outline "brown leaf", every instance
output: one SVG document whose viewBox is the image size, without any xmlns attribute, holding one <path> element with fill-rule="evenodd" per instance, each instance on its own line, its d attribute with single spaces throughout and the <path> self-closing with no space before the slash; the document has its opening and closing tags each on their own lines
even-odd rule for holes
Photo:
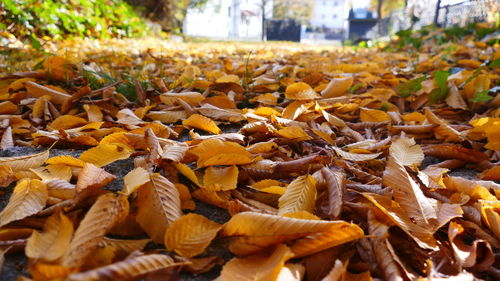
<svg viewBox="0 0 500 281">
<path fill-rule="evenodd" d="M 345 187 L 345 181 L 346 177 L 344 172 L 338 169 L 334 170 L 325 167 L 320 170 L 325 180 L 327 188 L 327 195 L 328 209 L 326 213 L 331 219 L 335 219 L 339 217 L 342 211 L 343 199 L 343 195 Z"/>
<path fill-rule="evenodd" d="M 67 267 L 74 268 L 78 267 L 84 264 L 87 258 L 96 248 L 103 239 L 105 234 L 116 224 L 127 216 L 129 207 L 128 201 L 125 197 L 114 195 L 116 194 L 108 193 L 100 196 L 84 217 L 74 234 L 72 239 L 62 259 L 62 265 Z"/>
<path fill-rule="evenodd" d="M 174 184 L 159 174 L 155 173 L 150 175 L 151 181 L 147 183 L 138 189 L 138 198 L 137 196 L 138 211 L 136 219 L 137 221 L 148 235 L 152 238 L 155 243 L 164 243 L 165 232 L 168 226 L 182 216 L 180 195 Z"/>
<path fill-rule="evenodd" d="M 169 268 L 181 265 L 184 263 L 177 263 L 170 257 L 166 255 L 154 254 L 149 255 L 145 255 L 131 258 L 105 266 L 91 270 L 78 273 L 74 273 L 68 276 L 65 280 L 72 281 L 89 281 L 93 280 L 97 281 L 102 280 L 125 280 L 136 279 L 148 273 L 161 269 Z"/>
</svg>

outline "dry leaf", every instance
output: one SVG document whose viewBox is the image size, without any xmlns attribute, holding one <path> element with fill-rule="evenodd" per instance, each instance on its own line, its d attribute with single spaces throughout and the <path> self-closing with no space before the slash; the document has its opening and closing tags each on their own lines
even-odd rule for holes
<svg viewBox="0 0 500 281">
<path fill-rule="evenodd" d="M 213 190 L 222 190 L 226 191 L 229 190 L 236 189 L 237 185 L 238 175 L 238 170 L 237 166 L 231 166 L 225 168 L 209 167 L 205 170 L 205 174 L 203 178 L 204 187 Z"/>
<path fill-rule="evenodd" d="M 145 184 L 149 182 L 150 182 L 150 177 L 149 173 L 145 169 L 141 167 L 137 167 L 128 173 L 123 177 L 124 185 L 122 191 L 123 194 L 128 195 L 132 194 L 133 192 Z"/>
<path fill-rule="evenodd" d="M 137 203 L 138 205 L 138 212 L 136 218 L 137 221 L 148 235 L 152 238 L 155 243 L 163 243 L 166 229 L 169 225 L 182 216 L 180 196 L 178 191 L 174 184 L 164 177 L 156 173 L 154 174 L 150 174 L 150 181 L 138 189 Z"/>
<path fill-rule="evenodd" d="M 223 141 L 218 139 L 208 139 L 203 141 L 190 151 L 194 154 L 198 156 L 198 160 L 197 165 L 199 168 L 202 167 L 220 165 L 236 165 L 247 164 L 252 161 L 251 157 L 252 157 L 251 153 L 247 152 L 244 147 L 236 143 L 227 141 Z"/>
<path fill-rule="evenodd" d="M 390 155 L 399 163 L 404 166 L 412 166 L 416 165 L 418 168 L 424 159 L 424 154 L 420 146 L 416 144 L 414 138 L 400 138 L 394 141 L 393 141 L 389 149 Z"/>
<path fill-rule="evenodd" d="M 194 214 L 189 214 L 181 217 L 172 223 L 167 229 L 165 235 L 165 246 L 170 251 L 174 251 L 178 254 L 185 257 L 192 257 L 203 253 L 205 249 L 215 237 L 222 226 L 200 215 Z"/>
<path fill-rule="evenodd" d="M 47 150 L 42 152 L 35 154 L 21 156 L 5 157 L 0 157 L 0 166 L 8 166 L 14 171 L 27 170 L 31 168 L 36 168 L 42 165 L 48 159 L 49 155 L 49 150 Z"/>
<path fill-rule="evenodd" d="M 28 240 L 25 251 L 27 257 L 38 260 L 39 259 L 48 262 L 52 262 L 57 260 L 64 255 L 64 254 L 73 234 L 73 223 L 61 212 L 56 212 L 46 220 L 43 232 L 34 231 Z"/>
<path fill-rule="evenodd" d="M 316 197 L 316 183 L 314 179 L 309 175 L 305 175 L 297 178 L 288 185 L 286 189 L 284 194 L 280 197 L 279 202 L 279 209 L 278 214 L 282 215 L 299 211 L 306 211 L 312 213 L 314 209 L 315 205 Z"/>
<path fill-rule="evenodd" d="M 221 132 L 220 128 L 216 125 L 214 121 L 202 115 L 197 114 L 193 114 L 187 119 L 182 122 L 183 125 L 187 127 L 192 127 L 196 128 L 215 134 L 220 134 Z"/>
<path fill-rule="evenodd" d="M 112 193 L 108 193 L 100 196 L 86 214 L 76 230 L 71 241 L 62 258 L 62 266 L 73 268 L 79 267 L 84 264 L 86 260 L 98 246 L 99 244 L 112 227 L 127 216 L 129 207 L 126 197 L 118 196 Z"/>
<path fill-rule="evenodd" d="M 246 280 L 250 281 L 252 280 L 271 281 L 276 280 L 286 261 L 293 256 L 290 250 L 287 246 L 280 244 L 271 255 L 263 256 L 252 256 L 244 258 L 234 258 L 223 267 L 220 277 L 221 281 Z"/>
<path fill-rule="evenodd" d="M 78 273 L 74 273 L 68 276 L 65 280 L 72 281 L 89 281 L 93 280 L 97 281 L 102 280 L 128 280 L 143 276 L 148 273 L 158 270 L 182 265 L 182 263 L 177 263 L 170 257 L 166 255 L 154 254 L 149 255 L 145 255 L 126 259 L 122 261 L 98 268 Z"/>
<path fill-rule="evenodd" d="M 96 165 L 97 167 L 101 167 L 109 164 L 115 161 L 129 158 L 131 153 L 128 148 L 123 145 L 119 144 L 101 144 L 98 146 L 87 150 L 80 155 L 79 160 Z"/>
<path fill-rule="evenodd" d="M 5 207 L 0 213 L 0 226 L 3 226 L 13 221 L 19 220 L 37 213 L 45 207 L 48 198 L 47 187 L 41 181 L 34 179 L 22 179 L 15 187 L 7 205 Z"/>
</svg>

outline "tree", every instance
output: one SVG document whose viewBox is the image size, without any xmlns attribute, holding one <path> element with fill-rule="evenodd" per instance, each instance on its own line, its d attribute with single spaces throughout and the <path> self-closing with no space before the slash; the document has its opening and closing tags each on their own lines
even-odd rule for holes
<svg viewBox="0 0 500 281">
<path fill-rule="evenodd" d="M 259 7 L 261 11 L 261 16 L 262 24 L 261 29 L 262 27 L 261 34 L 261 40 L 264 41 L 266 37 L 266 19 L 267 7 L 272 0 L 261 0 Z"/>
<path fill-rule="evenodd" d="M 273 10 L 273 17 L 276 19 L 293 19 L 298 21 L 304 24 L 311 18 L 314 5 L 314 0 L 275 0 Z"/>
<path fill-rule="evenodd" d="M 171 32 L 177 32 L 182 33 L 183 26 L 186 15 L 189 8 L 202 8 L 206 4 L 207 0 L 125 0 L 129 3 L 135 6 L 143 7 L 147 17 L 161 25 L 164 30 Z"/>
<path fill-rule="evenodd" d="M 403 8 L 407 6 L 407 0 L 391 0 L 387 1 L 383 0 L 372 0 L 370 4 L 372 11 L 374 7 L 376 7 L 377 17 L 378 34 L 382 34 L 383 32 L 382 19 L 390 15 L 395 10 Z"/>
</svg>

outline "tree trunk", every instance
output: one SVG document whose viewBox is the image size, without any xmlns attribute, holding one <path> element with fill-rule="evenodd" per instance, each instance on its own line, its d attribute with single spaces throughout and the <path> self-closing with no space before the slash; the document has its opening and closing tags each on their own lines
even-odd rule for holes
<svg viewBox="0 0 500 281">
<path fill-rule="evenodd" d="M 267 3 L 263 2 L 261 6 L 261 14 L 262 12 L 261 18 L 262 22 L 261 27 L 261 41 L 263 41 L 265 40 L 266 22 L 265 23 L 266 18 L 265 11 L 266 13 L 265 4 Z"/>
<path fill-rule="evenodd" d="M 434 23 L 437 27 L 438 26 L 439 14 L 440 7 L 441 1 L 442 0 L 438 0 L 436 4 L 436 8 L 434 18 Z"/>
<path fill-rule="evenodd" d="M 381 36 L 383 31 L 382 22 L 382 8 L 384 0 L 377 0 L 377 20 L 378 32 L 379 36 Z"/>
</svg>

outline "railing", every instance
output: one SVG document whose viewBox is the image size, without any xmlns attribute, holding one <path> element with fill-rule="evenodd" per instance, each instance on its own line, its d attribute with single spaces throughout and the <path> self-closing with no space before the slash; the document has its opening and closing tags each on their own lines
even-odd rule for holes
<svg viewBox="0 0 500 281">
<path fill-rule="evenodd" d="M 440 5 L 437 20 L 435 23 L 435 8 L 428 7 L 427 11 L 414 15 L 418 17 L 418 21 L 411 23 L 412 15 L 410 9 L 402 9 L 394 11 L 391 15 L 385 18 L 379 23 L 381 27 L 377 25 L 367 33 L 367 38 L 372 38 L 384 36 L 395 33 L 400 30 L 410 28 L 419 28 L 422 26 L 434 23 L 442 27 L 447 27 L 455 25 L 463 26 L 469 23 L 474 22 L 486 21 L 489 15 L 495 11 L 498 13 L 498 0 L 466 0 L 459 3 L 444 5 Z M 436 1 L 433 7 L 436 7 Z"/>
</svg>

